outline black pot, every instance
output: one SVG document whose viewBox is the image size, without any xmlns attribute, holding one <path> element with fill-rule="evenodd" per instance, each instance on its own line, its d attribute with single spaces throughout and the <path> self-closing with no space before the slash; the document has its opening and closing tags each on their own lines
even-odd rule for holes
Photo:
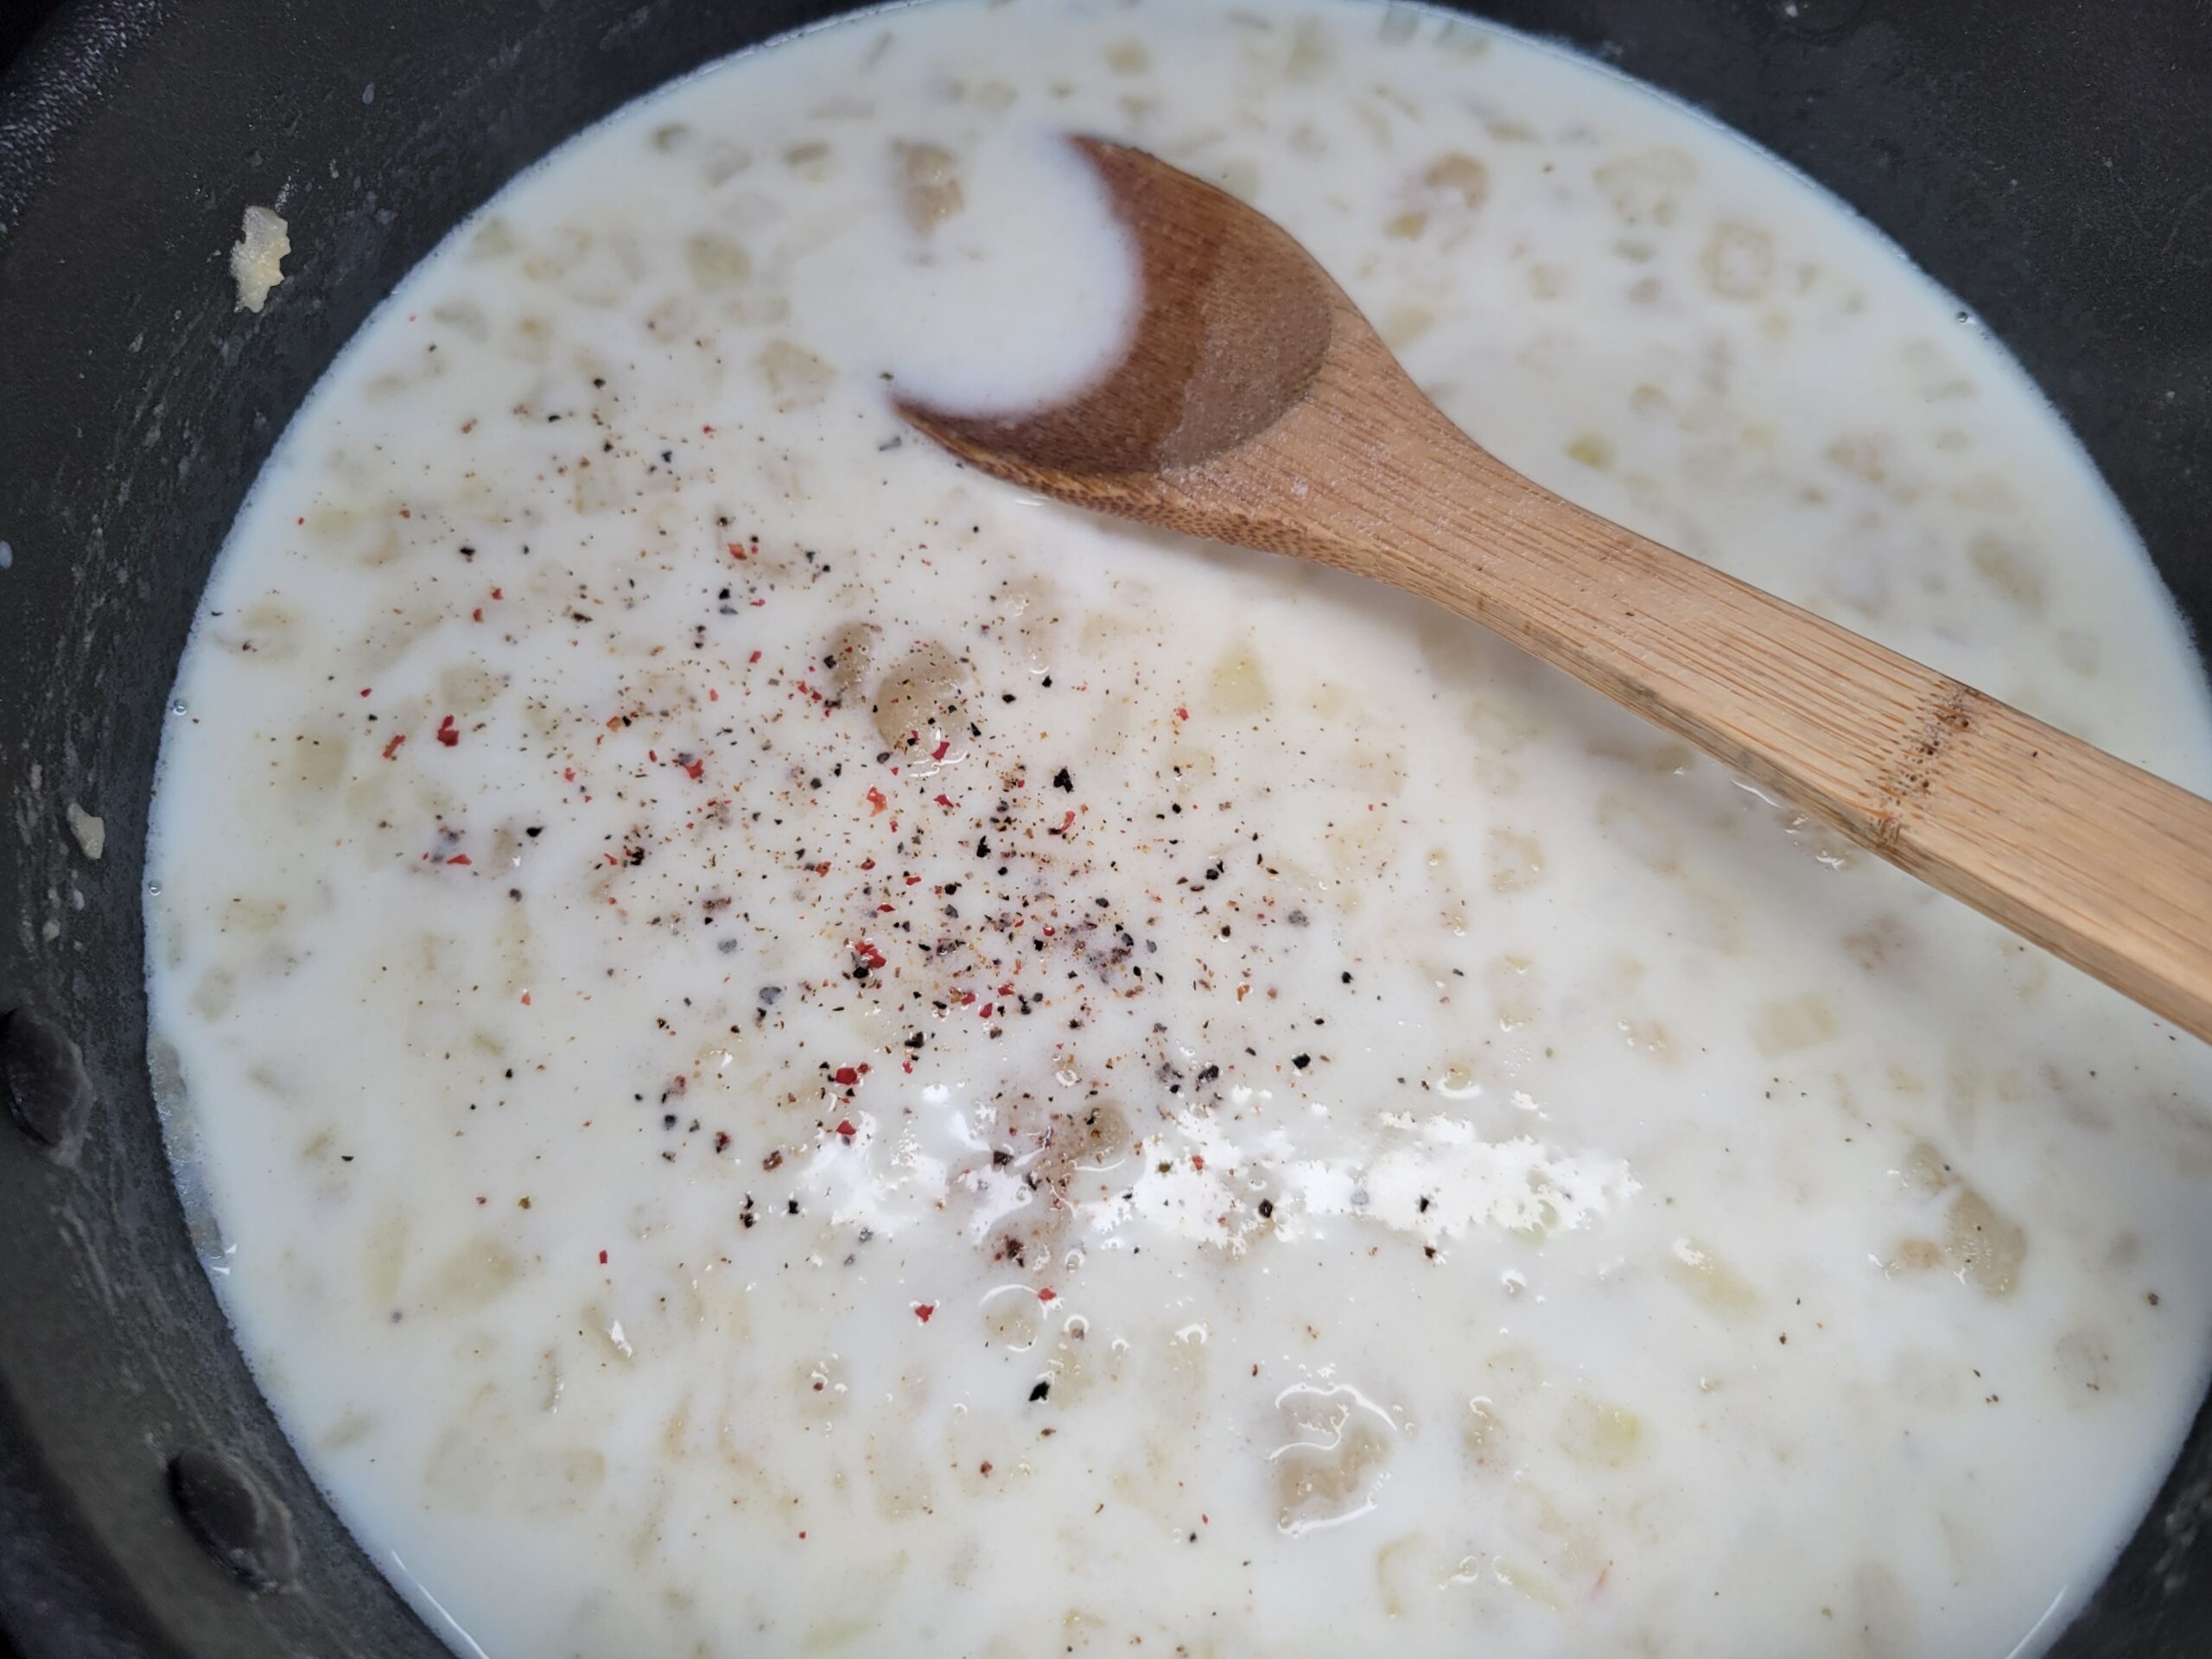
<svg viewBox="0 0 2212 1659">
<path fill-rule="evenodd" d="M 766 35 L 845 9 L 835 0 L 77 0 L 0 81 L 0 769 L 10 805 L 0 836 L 0 1084 L 12 1123 L 0 1133 L 0 1624 L 29 1656 L 442 1655 L 322 1503 L 252 1385 L 190 1249 L 163 1155 L 146 1074 L 140 890 L 147 797 L 165 696 L 207 569 L 245 492 L 303 396 L 376 302 L 453 224 L 557 142 L 665 79 Z M 1510 0 L 1471 8 L 1570 42 L 1704 105 L 1837 191 L 1896 238 L 2014 348 L 2089 446 L 2191 620 L 2212 621 L 2212 556 L 2198 525 L 2212 505 L 2212 12 L 2195 0 Z M 2200 1659 L 2212 1652 L 2212 1411 L 2204 1412 L 2137 1538 L 2057 1650 L 2069 1659 Z M 236 315 L 224 261 L 243 206 L 288 186 L 295 272 L 258 319 Z M 105 820 L 105 855 L 89 861 L 64 818 L 72 801 Z"/>
</svg>

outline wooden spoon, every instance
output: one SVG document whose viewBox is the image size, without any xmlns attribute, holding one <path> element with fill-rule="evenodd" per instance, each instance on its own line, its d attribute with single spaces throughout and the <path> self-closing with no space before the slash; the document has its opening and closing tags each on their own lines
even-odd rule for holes
<svg viewBox="0 0 2212 1659">
<path fill-rule="evenodd" d="M 1589 512 L 1531 482 L 1463 435 L 1421 392 L 1343 292 L 1284 230 L 1232 197 L 1136 149 L 1088 137 L 1074 141 L 1103 180 L 1141 261 L 1141 315 L 1122 362 L 1066 403 L 1017 416 L 977 417 L 901 401 L 907 420 L 977 468 L 1064 501 L 1196 536 L 1317 561 L 1392 584 L 1476 620 L 1826 820 L 1862 845 L 2082 968 L 2202 1038 L 2212 1038 L 2212 804 L 1921 664 Z"/>
</svg>

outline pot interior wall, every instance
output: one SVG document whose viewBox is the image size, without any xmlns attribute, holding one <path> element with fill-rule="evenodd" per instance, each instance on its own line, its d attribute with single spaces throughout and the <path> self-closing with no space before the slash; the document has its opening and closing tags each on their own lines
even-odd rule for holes
<svg viewBox="0 0 2212 1659">
<path fill-rule="evenodd" d="M 444 1651 L 344 1535 L 276 1429 L 229 1340 L 169 1187 L 145 1071 L 140 895 L 146 799 L 165 697 L 200 586 L 240 499 L 303 395 L 372 307 L 456 220 L 558 141 L 674 73 L 843 8 L 831 0 L 384 1 L 204 0 L 188 8 L 78 0 L 0 84 L 0 765 L 10 811 L 0 828 L 0 1064 L 16 1128 L 0 1128 L 0 1201 L 10 1258 L 0 1275 L 0 1620 L 29 1655 L 435 1655 Z M 2193 0 L 2139 4 L 2119 31 L 2099 0 L 1497 0 L 1487 15 L 1570 41 L 1706 106 L 1841 193 L 1967 302 L 2018 352 L 2089 444 L 2192 620 L 2212 621 L 2212 563 L 2199 534 L 2212 416 L 2212 21 Z M 2059 1649 L 2071 1659 L 2193 1659 L 2212 1649 L 2212 1414 L 2207 1415 L 2120 1567 Z M 293 274 L 258 318 L 235 312 L 224 262 L 245 204 L 277 200 L 291 223 Z M 90 860 L 65 816 L 71 803 L 105 822 L 105 855 Z M 233 1567 L 284 1581 L 282 1592 L 252 1594 Z M 264 1508 L 226 1484 L 232 1469 L 250 1473 Z M 179 1456 L 199 1533 L 175 1501 Z M 210 1531 L 233 1546 L 228 1568 L 202 1542 Z"/>
</svg>

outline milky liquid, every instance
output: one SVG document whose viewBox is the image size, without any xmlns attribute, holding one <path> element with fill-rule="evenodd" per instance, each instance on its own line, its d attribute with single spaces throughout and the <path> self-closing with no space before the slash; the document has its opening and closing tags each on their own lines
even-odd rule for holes
<svg viewBox="0 0 2212 1659">
<path fill-rule="evenodd" d="M 1727 135 L 1601 70 L 1484 28 L 1402 7 L 944 3 L 871 16 L 722 65 L 611 120 L 517 183 L 413 274 L 295 423 L 232 534 L 181 672 L 149 845 L 154 1065 L 188 1209 L 255 1374 L 363 1546 L 462 1653 L 1345 1654 L 2032 1654 L 2087 1595 L 2150 1498 L 2204 1386 L 2212 1155 L 2204 1049 L 1468 625 L 1335 574 L 1091 520 L 968 474 L 900 428 L 885 375 L 1009 404 L 1106 361 L 1130 298 L 1118 245 L 1046 133 L 1119 136 L 1228 185 L 1313 248 L 1457 421 L 1536 480 L 2202 790 L 2212 760 L 2199 674 L 2145 559 L 2068 435 L 1973 323 L 1834 203 Z"/>
</svg>

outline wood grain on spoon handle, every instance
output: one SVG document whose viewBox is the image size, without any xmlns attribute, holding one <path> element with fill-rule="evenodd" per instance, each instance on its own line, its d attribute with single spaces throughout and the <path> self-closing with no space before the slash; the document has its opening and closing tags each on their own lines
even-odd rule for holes
<svg viewBox="0 0 2212 1659">
<path fill-rule="evenodd" d="M 1279 429 L 1188 477 L 1212 500 L 1224 491 L 1258 507 L 1239 540 L 1337 566 L 1409 590 L 1479 622 L 1834 824 L 1854 840 L 2204 1038 L 2212 1028 L 2212 804 L 1871 640 L 1552 496 L 1499 462 L 1436 414 L 1408 429 L 1402 405 L 1370 410 L 1371 375 L 1339 375 L 1332 365 Z M 1295 499 L 1294 517 L 1258 504 Z"/>
</svg>

